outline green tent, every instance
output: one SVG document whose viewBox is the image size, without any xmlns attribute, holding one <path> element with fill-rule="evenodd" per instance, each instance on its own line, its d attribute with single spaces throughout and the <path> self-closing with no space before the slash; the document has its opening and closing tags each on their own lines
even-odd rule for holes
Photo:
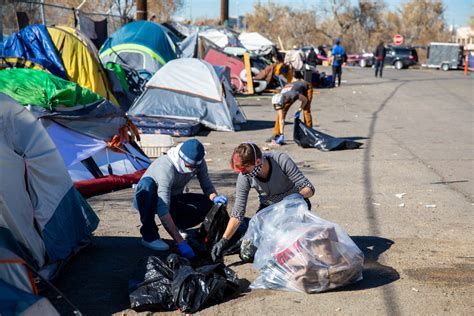
<svg viewBox="0 0 474 316">
<path fill-rule="evenodd" d="M 29 104 L 42 107 L 51 110 L 66 108 L 80 108 L 104 99 L 101 96 L 72 82 L 64 80 L 49 73 L 40 70 L 30 69 L 15 68 L 0 70 L 0 92 L 10 96 L 23 105 Z"/>
</svg>

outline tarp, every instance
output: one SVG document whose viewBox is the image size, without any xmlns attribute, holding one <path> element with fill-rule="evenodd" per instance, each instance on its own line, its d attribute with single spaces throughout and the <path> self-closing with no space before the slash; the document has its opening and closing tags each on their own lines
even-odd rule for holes
<svg viewBox="0 0 474 316">
<path fill-rule="evenodd" d="M 122 143 L 119 148 L 110 149 L 107 143 L 126 134 L 129 124 L 124 112 L 110 102 L 88 90 L 84 89 L 73 83 L 61 79 L 42 71 L 27 69 L 11 69 L 0 71 L 0 91 L 11 96 L 18 102 L 26 106 L 35 117 L 40 119 L 59 151 L 73 181 L 86 180 L 106 176 L 110 174 L 119 175 L 131 174 L 147 168 L 151 161 L 139 150 L 130 145 L 125 137 L 118 141 Z"/>
<path fill-rule="evenodd" d="M 224 131 L 234 131 L 233 121 L 237 114 L 233 116 L 226 98 L 233 97 L 231 91 L 225 91 L 221 80 L 212 65 L 202 60 L 187 58 L 182 58 L 170 62 L 157 72 L 148 83 L 146 91 L 134 104 L 128 112 L 128 116 L 152 116 L 194 120 L 212 129 Z M 243 112 L 239 110 L 244 119 Z"/>
<path fill-rule="evenodd" d="M 243 47 L 242 43 L 239 40 L 236 34 L 227 29 L 208 28 L 199 32 L 199 36 L 202 36 L 216 45 L 221 48 L 230 47 Z"/>
<path fill-rule="evenodd" d="M 39 64 L 50 71 L 53 74 L 59 77 L 67 80 L 68 76 L 59 56 L 57 55 L 55 47 L 48 33 L 46 26 L 42 25 L 31 25 L 11 35 L 4 44 L 3 56 L 10 57 L 21 57 Z"/>
<path fill-rule="evenodd" d="M 259 33 L 257 32 L 242 32 L 238 37 L 239 40 L 246 49 L 254 51 L 265 50 L 269 47 L 275 46 L 275 44 L 265 37 Z"/>
<path fill-rule="evenodd" d="M 16 68 L 0 71 L 0 92 L 4 93 L 12 97 L 18 102 L 22 104 L 31 104 L 49 109 L 80 107 L 96 102 L 102 99 L 100 96 L 87 89 L 82 88 L 74 83 L 60 78 L 46 72 L 34 69 L 28 69 Z"/>
<path fill-rule="evenodd" d="M 176 51 L 173 43 L 164 30 L 157 23 L 146 21 L 135 21 L 125 25 L 112 34 L 106 41 L 100 50 L 100 57 L 103 63 L 111 61 L 126 65 L 136 70 L 143 69 L 147 70 L 150 74 L 154 74 L 159 68 L 169 61 L 177 58 Z"/>
<path fill-rule="evenodd" d="M 111 90 L 107 77 L 99 59 L 94 44 L 79 31 L 66 26 L 56 26 L 54 27 L 48 27 L 48 32 L 57 50 L 67 74 L 69 80 L 100 95 L 118 105 L 118 103 Z"/>
</svg>

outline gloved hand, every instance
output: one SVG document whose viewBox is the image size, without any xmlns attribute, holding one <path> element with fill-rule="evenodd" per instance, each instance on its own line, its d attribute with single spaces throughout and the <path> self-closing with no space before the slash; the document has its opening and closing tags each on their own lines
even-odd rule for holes
<svg viewBox="0 0 474 316">
<path fill-rule="evenodd" d="M 300 118 L 301 112 L 299 111 L 298 110 L 295 114 L 295 118 L 298 119 Z"/>
<path fill-rule="evenodd" d="M 279 135 L 275 141 L 275 143 L 279 145 L 283 145 L 285 143 L 284 136 L 285 135 Z"/>
<path fill-rule="evenodd" d="M 179 244 L 178 243 L 178 248 L 181 254 L 182 255 L 187 258 L 190 259 L 194 258 L 195 256 L 193 249 L 190 247 L 186 241 L 184 241 Z"/>
<path fill-rule="evenodd" d="M 228 243 L 228 240 L 223 238 L 221 240 L 214 245 L 211 251 L 211 256 L 213 261 L 215 262 L 220 258 L 222 257 L 222 253 L 224 249 Z"/>
<path fill-rule="evenodd" d="M 224 195 L 219 195 L 215 197 L 213 201 L 215 205 L 216 204 L 220 203 L 223 204 L 227 204 L 228 200 L 228 198 Z"/>
</svg>

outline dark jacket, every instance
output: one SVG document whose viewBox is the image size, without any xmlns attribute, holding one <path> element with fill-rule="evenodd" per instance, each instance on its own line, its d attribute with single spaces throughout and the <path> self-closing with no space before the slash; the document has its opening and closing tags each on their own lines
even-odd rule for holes
<svg viewBox="0 0 474 316">
<path fill-rule="evenodd" d="M 376 49 L 374 53 L 374 56 L 376 60 L 383 60 L 385 59 L 386 49 L 383 44 L 379 44 Z"/>
</svg>

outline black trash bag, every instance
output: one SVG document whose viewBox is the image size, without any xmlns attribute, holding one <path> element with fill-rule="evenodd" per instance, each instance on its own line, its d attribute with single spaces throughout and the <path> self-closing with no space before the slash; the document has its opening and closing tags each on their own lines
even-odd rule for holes
<svg viewBox="0 0 474 316">
<path fill-rule="evenodd" d="M 133 278 L 129 282 L 129 294 L 132 308 L 137 312 L 146 311 L 167 311 L 179 309 L 186 313 L 193 313 L 207 306 L 221 302 L 237 293 L 239 289 L 239 281 L 235 272 L 221 263 L 214 264 L 193 268 L 189 260 L 172 253 L 165 262 L 157 257 L 151 256 L 141 260 Z"/>
<path fill-rule="evenodd" d="M 312 128 L 307 127 L 299 118 L 298 116 L 295 116 L 294 129 L 294 133 L 293 137 L 295 142 L 300 146 L 304 148 L 316 148 L 322 151 L 331 151 L 349 149 L 356 149 L 360 147 L 362 143 L 342 138 L 336 138 L 318 131 Z"/>
<path fill-rule="evenodd" d="M 131 308 L 138 312 L 145 311 L 168 311 L 175 310 L 178 308 L 173 299 L 171 288 L 172 281 L 174 278 L 174 271 L 160 257 L 150 256 L 140 260 L 133 276 L 129 281 L 129 296 L 131 304 Z"/>
</svg>

